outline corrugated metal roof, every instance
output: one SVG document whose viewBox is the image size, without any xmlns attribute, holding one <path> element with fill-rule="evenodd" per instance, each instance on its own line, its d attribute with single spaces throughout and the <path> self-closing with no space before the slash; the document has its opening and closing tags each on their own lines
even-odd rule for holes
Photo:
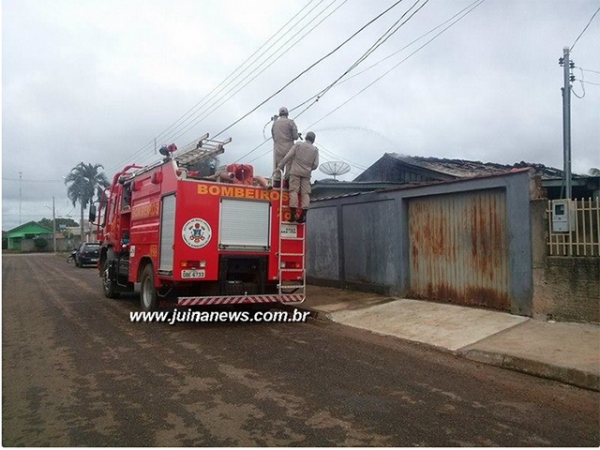
<svg viewBox="0 0 600 450">
<path fill-rule="evenodd" d="M 461 178 L 480 175 L 505 173 L 517 168 L 532 168 L 537 173 L 541 175 L 543 179 L 550 178 L 559 178 L 563 176 L 563 171 L 537 163 L 528 163 L 524 161 L 510 165 L 487 162 L 452 159 L 430 157 L 410 156 L 405 156 L 394 153 L 386 153 L 391 157 L 407 164 Z"/>
<path fill-rule="evenodd" d="M 529 168 L 521 168 L 517 169 L 513 169 L 509 171 L 465 177 L 447 181 L 438 181 L 414 183 L 399 184 L 392 187 L 377 189 L 367 192 L 357 192 L 311 199 L 311 202 L 330 200 L 366 194 L 376 193 L 391 192 L 411 189 L 428 186 L 437 185 L 451 184 L 476 179 L 490 178 L 515 174 L 525 172 L 529 170 Z"/>
</svg>

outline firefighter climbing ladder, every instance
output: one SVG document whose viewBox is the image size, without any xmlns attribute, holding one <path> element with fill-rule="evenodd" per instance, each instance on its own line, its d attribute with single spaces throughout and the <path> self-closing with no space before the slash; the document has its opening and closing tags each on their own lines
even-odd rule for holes
<svg viewBox="0 0 600 450">
<path fill-rule="evenodd" d="M 296 228 L 295 236 L 282 235 L 282 230 L 291 224 L 285 220 L 283 212 L 283 172 L 280 177 L 281 183 L 279 190 L 279 200 L 280 204 L 278 247 L 278 273 L 279 277 L 278 288 L 278 292 L 280 296 L 288 292 L 282 292 L 290 290 L 295 293 L 297 290 L 301 289 L 302 302 L 306 297 L 306 270 L 305 266 L 306 260 L 305 256 L 306 250 L 306 240 L 305 242 L 306 232 L 305 223 L 299 223 L 293 224 Z M 285 252 L 281 250 L 285 247 L 284 242 L 288 243 L 294 241 L 301 241 L 302 253 L 292 252 Z M 284 284 L 283 275 L 284 272 L 301 272 L 301 279 L 293 282 L 293 284 Z M 297 258 L 301 256 L 301 268 L 282 267 L 286 258 Z"/>
</svg>

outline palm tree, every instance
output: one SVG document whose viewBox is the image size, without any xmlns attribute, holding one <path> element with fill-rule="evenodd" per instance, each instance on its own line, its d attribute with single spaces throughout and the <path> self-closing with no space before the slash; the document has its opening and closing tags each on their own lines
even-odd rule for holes
<svg viewBox="0 0 600 450">
<path fill-rule="evenodd" d="M 82 162 L 73 168 L 65 178 L 65 184 L 69 185 L 67 191 L 68 196 L 74 207 L 78 202 L 81 208 L 80 235 L 83 242 L 83 223 L 84 211 L 92 201 L 97 187 L 105 188 L 109 184 L 106 176 L 103 172 L 99 172 L 99 169 L 104 167 L 100 164 L 86 164 Z"/>
</svg>

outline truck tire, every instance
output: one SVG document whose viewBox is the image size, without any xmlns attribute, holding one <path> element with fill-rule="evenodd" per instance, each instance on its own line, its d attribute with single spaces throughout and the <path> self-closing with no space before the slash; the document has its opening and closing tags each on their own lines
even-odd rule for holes
<svg viewBox="0 0 600 450">
<path fill-rule="evenodd" d="M 109 265 L 110 259 L 107 257 L 105 261 L 104 261 L 102 277 L 104 295 L 108 298 L 115 299 L 119 297 L 119 292 L 117 284 L 115 280 L 109 280 Z"/>
<path fill-rule="evenodd" d="M 157 307 L 157 292 L 154 283 L 154 273 L 152 264 L 146 264 L 143 269 L 140 280 L 141 285 L 140 288 L 140 297 L 141 307 L 143 311 L 154 311 Z"/>
</svg>

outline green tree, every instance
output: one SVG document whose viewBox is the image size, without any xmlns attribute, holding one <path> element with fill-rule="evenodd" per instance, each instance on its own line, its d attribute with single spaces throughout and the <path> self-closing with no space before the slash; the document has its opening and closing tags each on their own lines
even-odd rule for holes
<svg viewBox="0 0 600 450">
<path fill-rule="evenodd" d="M 74 206 L 79 202 L 81 215 L 80 226 L 81 237 L 82 241 L 84 236 L 83 231 L 83 227 L 84 211 L 92 201 L 97 187 L 105 187 L 109 184 L 105 174 L 98 170 L 104 167 L 100 164 L 86 164 L 81 162 L 71 170 L 69 174 L 65 177 L 65 182 L 68 186 L 67 193 Z"/>
<path fill-rule="evenodd" d="M 48 240 L 42 237 L 37 237 L 33 240 L 35 248 L 41 251 L 45 250 L 48 244 Z"/>
</svg>

